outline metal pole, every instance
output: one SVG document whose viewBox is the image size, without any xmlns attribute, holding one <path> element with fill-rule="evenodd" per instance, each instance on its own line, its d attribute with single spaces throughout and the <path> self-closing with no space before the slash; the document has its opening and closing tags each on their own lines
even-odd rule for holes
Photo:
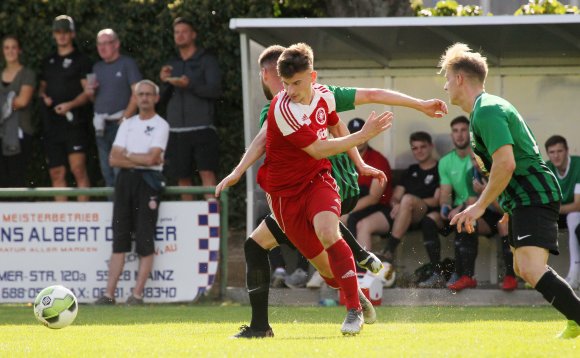
<svg viewBox="0 0 580 358">
<path fill-rule="evenodd" d="M 227 286 L 228 274 L 228 259 L 229 225 L 228 217 L 229 207 L 229 203 L 228 190 L 224 190 L 220 196 L 220 266 L 220 285 L 219 298 L 224 298 Z"/>
</svg>

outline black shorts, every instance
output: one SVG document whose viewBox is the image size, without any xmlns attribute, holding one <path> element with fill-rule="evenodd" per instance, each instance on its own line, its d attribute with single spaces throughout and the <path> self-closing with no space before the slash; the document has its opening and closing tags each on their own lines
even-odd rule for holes
<svg viewBox="0 0 580 358">
<path fill-rule="evenodd" d="M 344 215 L 349 213 L 353 210 L 357 203 L 359 199 L 359 195 L 348 198 L 341 202 L 341 215 Z"/>
<path fill-rule="evenodd" d="M 489 227 L 491 231 L 489 235 L 487 236 L 493 236 L 498 233 L 498 230 L 497 225 L 499 221 L 503 216 L 503 214 L 489 209 L 486 209 L 484 213 L 481 218 L 482 218 Z"/>
<path fill-rule="evenodd" d="M 567 220 L 567 214 L 560 214 L 558 218 L 558 225 L 559 229 L 568 229 Z"/>
<path fill-rule="evenodd" d="M 558 221 L 560 204 L 558 201 L 544 205 L 516 207 L 512 212 L 509 219 L 509 236 L 508 241 L 511 246 L 516 248 L 526 246 L 534 246 L 544 248 L 548 250 L 555 255 L 559 255 L 558 246 Z"/>
<path fill-rule="evenodd" d="M 203 129 L 184 132 L 170 132 L 166 153 L 165 162 L 165 167 L 167 175 L 175 179 L 188 178 L 192 177 L 194 163 L 197 171 L 210 171 L 217 172 L 219 163 L 219 140 L 216 131 L 212 128 Z"/>
<path fill-rule="evenodd" d="M 264 221 L 277 242 L 280 245 L 284 244 L 294 250 L 297 250 L 293 243 L 289 239 L 279 226 L 271 213 L 264 218 Z"/>
<path fill-rule="evenodd" d="M 134 170 L 122 169 L 116 179 L 114 204 L 113 213 L 113 253 L 122 253 L 130 251 L 132 238 L 134 237 L 136 242 L 136 253 L 142 256 L 147 256 L 154 253 L 154 243 L 156 226 L 160 201 L 159 191 L 155 190 L 144 181 L 142 171 Z"/>
<path fill-rule="evenodd" d="M 44 140 L 44 150 L 45 148 L 46 161 L 48 168 L 53 168 L 61 166 L 66 166 L 68 163 L 68 155 L 75 153 L 87 153 L 88 137 L 88 130 L 84 127 L 74 127 L 70 126 L 66 128 L 66 133 L 62 133 L 58 135 L 45 135 Z"/>
</svg>

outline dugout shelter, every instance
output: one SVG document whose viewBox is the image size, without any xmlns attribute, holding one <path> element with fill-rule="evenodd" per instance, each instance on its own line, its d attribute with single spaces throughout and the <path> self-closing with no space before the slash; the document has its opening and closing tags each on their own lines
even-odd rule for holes
<svg viewBox="0 0 580 358">
<path fill-rule="evenodd" d="M 264 48 L 275 43 L 286 46 L 299 42 L 307 42 L 313 49 L 320 83 L 345 86 L 389 88 L 422 98 L 440 98 L 448 101 L 448 96 L 443 89 L 444 77 L 438 74 L 437 62 L 446 48 L 456 42 L 462 42 L 487 56 L 489 68 L 486 91 L 504 97 L 515 105 L 532 128 L 545 158 L 544 142 L 552 134 L 561 134 L 568 138 L 571 154 L 580 155 L 580 141 L 576 138 L 580 133 L 580 101 L 576 98 L 580 84 L 580 15 L 543 15 L 536 16 L 434 17 L 430 18 L 410 17 L 384 18 L 315 18 L 311 19 L 275 18 L 249 19 L 235 18 L 230 20 L 230 28 L 240 34 L 240 44 L 245 142 L 247 147 L 257 133 L 259 112 L 266 101 L 261 90 L 257 58 Z M 422 129 L 432 134 L 438 157 L 452 149 L 449 125 L 450 120 L 464 113 L 457 107 L 449 105 L 449 115 L 441 119 L 431 119 L 416 111 L 404 108 L 391 108 L 378 105 L 366 105 L 339 115 L 346 122 L 354 117 L 366 118 L 373 109 L 378 112 L 388 109 L 395 113 L 395 123 L 387 133 L 372 140 L 371 145 L 385 155 L 394 169 L 404 169 L 414 161 L 408 143 L 409 133 Z M 247 232 L 251 232 L 258 216 L 266 210 L 266 202 L 255 180 L 258 164 L 248 170 L 247 189 Z"/>
</svg>

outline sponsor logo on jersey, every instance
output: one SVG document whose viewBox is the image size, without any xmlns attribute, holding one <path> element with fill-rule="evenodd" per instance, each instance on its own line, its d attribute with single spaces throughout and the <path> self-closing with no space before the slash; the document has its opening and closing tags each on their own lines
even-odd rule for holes
<svg viewBox="0 0 580 358">
<path fill-rule="evenodd" d="M 328 131 L 325 127 L 325 129 L 318 129 L 317 131 L 317 135 L 320 140 L 324 140 L 328 138 Z"/>
<path fill-rule="evenodd" d="M 326 123 L 326 119 L 327 117 L 326 112 L 324 108 L 318 108 L 315 118 L 316 118 L 316 122 L 321 125 L 323 125 Z"/>
</svg>

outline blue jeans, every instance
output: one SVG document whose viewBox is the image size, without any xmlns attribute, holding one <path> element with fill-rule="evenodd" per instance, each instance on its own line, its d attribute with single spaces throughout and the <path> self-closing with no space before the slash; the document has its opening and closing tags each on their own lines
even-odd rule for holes
<svg viewBox="0 0 580 358">
<path fill-rule="evenodd" d="M 107 187 L 114 187 L 116 177 L 119 172 L 119 168 L 112 168 L 109 164 L 109 158 L 112 147 L 114 141 L 120 124 L 116 121 L 106 121 L 105 128 L 103 136 L 96 136 L 96 140 L 101 171 Z"/>
</svg>

